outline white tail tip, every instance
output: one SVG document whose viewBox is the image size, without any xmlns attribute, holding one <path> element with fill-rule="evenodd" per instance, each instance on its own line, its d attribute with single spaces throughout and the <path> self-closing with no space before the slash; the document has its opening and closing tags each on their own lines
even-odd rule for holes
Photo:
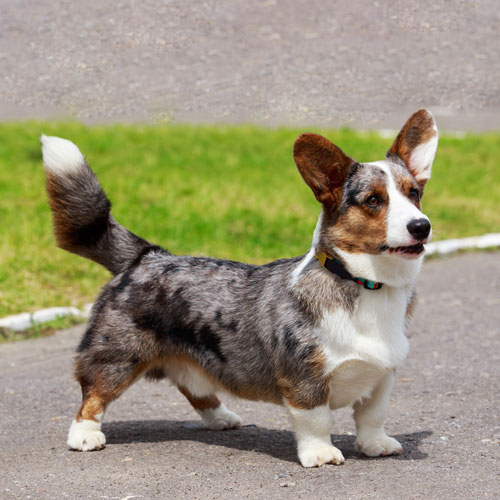
<svg viewBox="0 0 500 500">
<path fill-rule="evenodd" d="M 46 169 L 60 175 L 68 172 L 73 171 L 82 166 L 85 162 L 83 155 L 75 144 L 68 140 L 57 137 L 42 135 L 40 139 L 42 146 L 42 151 L 43 161 Z"/>
</svg>

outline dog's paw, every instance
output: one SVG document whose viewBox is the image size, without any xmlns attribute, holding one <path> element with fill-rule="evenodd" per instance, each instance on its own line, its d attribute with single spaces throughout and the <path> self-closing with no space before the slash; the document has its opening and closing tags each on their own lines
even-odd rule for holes
<svg viewBox="0 0 500 500">
<path fill-rule="evenodd" d="M 242 420 L 238 415 L 226 408 L 222 402 L 220 406 L 214 409 L 209 409 L 198 412 L 202 418 L 204 424 L 208 429 L 215 430 L 224 430 L 240 428 L 242 424 Z"/>
<path fill-rule="evenodd" d="M 365 439 L 361 439 L 358 437 L 355 444 L 356 450 L 370 457 L 386 456 L 391 455 L 400 454 L 403 450 L 402 445 L 395 439 L 384 434 L 384 435 Z"/>
<path fill-rule="evenodd" d="M 90 420 L 83 420 L 79 421 L 73 421 L 69 430 L 67 443 L 71 450 L 87 451 L 98 450 L 104 448 L 106 442 L 105 435 L 100 431 L 101 426 L 100 423 Z"/>
<path fill-rule="evenodd" d="M 303 467 L 319 467 L 325 464 L 330 464 L 339 465 L 345 462 L 342 452 L 337 448 L 332 445 L 322 445 L 318 446 L 306 446 L 299 450 L 298 454 L 300 462 Z"/>
</svg>

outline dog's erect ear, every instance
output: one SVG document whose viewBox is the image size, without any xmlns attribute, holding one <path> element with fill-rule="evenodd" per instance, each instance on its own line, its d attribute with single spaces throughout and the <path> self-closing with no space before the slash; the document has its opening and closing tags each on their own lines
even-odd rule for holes
<svg viewBox="0 0 500 500">
<path fill-rule="evenodd" d="M 390 160 L 391 155 L 396 155 L 403 161 L 408 169 L 415 178 L 422 189 L 431 176 L 431 170 L 438 143 L 438 133 L 436 124 L 430 111 L 422 109 L 412 115 L 404 125 L 387 154 L 387 156 Z"/>
<path fill-rule="evenodd" d="M 320 135 L 308 133 L 299 136 L 294 145 L 293 153 L 296 164 L 303 178 L 313 192 L 318 201 L 330 208 L 337 208 L 340 203 L 342 196 L 342 188 L 347 177 L 349 167 L 354 161 L 343 153 L 341 149 L 336 146 L 328 140 Z"/>
</svg>

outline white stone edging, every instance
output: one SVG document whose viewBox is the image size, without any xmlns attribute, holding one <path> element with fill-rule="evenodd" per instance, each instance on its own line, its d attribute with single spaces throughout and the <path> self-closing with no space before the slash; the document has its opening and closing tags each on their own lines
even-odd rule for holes
<svg viewBox="0 0 500 500">
<path fill-rule="evenodd" d="M 490 233 L 480 236 L 456 239 L 450 239 L 441 241 L 433 242 L 426 244 L 426 252 L 425 256 L 429 257 L 436 254 L 439 255 L 446 255 L 460 250 L 469 249 L 482 249 L 500 247 L 500 233 Z"/>
<path fill-rule="evenodd" d="M 92 304 L 88 304 L 81 310 L 75 307 L 55 307 L 43 309 L 30 313 L 22 313 L 6 317 L 0 319 L 0 328 L 5 328 L 16 331 L 24 331 L 36 325 L 42 324 L 62 317 L 73 316 L 81 318 L 88 318 Z"/>
<path fill-rule="evenodd" d="M 88 318 L 91 308 L 93 304 L 86 304 L 82 310 L 75 307 L 55 307 L 39 310 L 32 313 L 23 313 L 6 317 L 0 319 L 0 328 L 5 328 L 17 331 L 23 331 L 35 325 L 40 324 L 62 317 L 70 316 L 70 315 L 82 318 Z M 480 249 L 500 247 L 500 233 L 490 233 L 481 236 L 446 240 L 428 243 L 426 246 L 426 252 L 425 257 L 429 257 L 433 255 L 443 256 L 465 249 Z"/>
</svg>

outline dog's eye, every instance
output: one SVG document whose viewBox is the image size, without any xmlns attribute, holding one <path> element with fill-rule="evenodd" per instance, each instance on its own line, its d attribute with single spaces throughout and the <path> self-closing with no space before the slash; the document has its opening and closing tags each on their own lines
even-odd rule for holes
<svg viewBox="0 0 500 500">
<path fill-rule="evenodd" d="M 365 201 L 365 204 L 372 208 L 374 208 L 378 206 L 380 202 L 380 200 L 378 196 L 374 194 L 371 194 L 373 195 L 368 196 Z"/>
<path fill-rule="evenodd" d="M 415 188 L 411 188 L 409 193 L 409 197 L 410 199 L 415 201 L 419 201 L 420 197 L 420 195 L 419 191 Z"/>
</svg>

